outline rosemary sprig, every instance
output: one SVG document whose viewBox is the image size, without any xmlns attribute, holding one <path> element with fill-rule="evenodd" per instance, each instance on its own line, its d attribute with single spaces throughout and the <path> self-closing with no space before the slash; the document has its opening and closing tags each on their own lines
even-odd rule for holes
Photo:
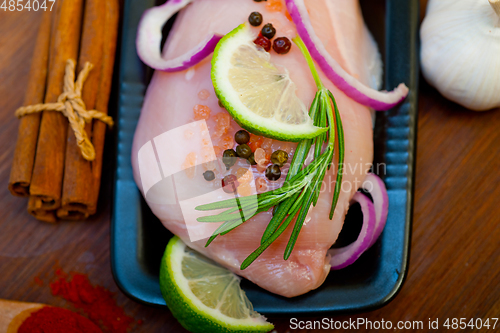
<svg viewBox="0 0 500 333">
<path fill-rule="evenodd" d="M 329 219 L 332 219 L 339 197 L 343 175 L 344 151 L 344 136 L 342 123 L 339 111 L 333 95 L 321 82 L 313 61 L 306 47 L 300 38 L 296 36 L 293 40 L 302 52 L 309 66 L 318 89 L 309 111 L 310 116 L 316 126 L 323 127 L 329 126 L 328 132 L 320 135 L 313 139 L 304 140 L 299 143 L 293 157 L 285 182 L 281 188 L 261 194 L 222 201 L 196 207 L 200 211 L 228 209 L 220 214 L 198 218 L 198 222 L 224 222 L 213 234 L 207 242 L 206 247 L 218 236 L 226 234 L 259 213 L 269 210 L 273 206 L 277 207 L 272 218 L 263 234 L 260 246 L 242 262 L 240 269 L 245 269 L 269 247 L 288 227 L 296 217 L 295 224 L 284 253 L 285 261 L 290 257 L 311 205 L 315 206 L 319 197 L 321 186 L 326 173 L 332 164 L 337 136 L 339 156 L 336 182 Z M 314 143 L 314 161 L 304 167 L 304 163 Z M 256 211 L 251 217 L 242 212 Z"/>
</svg>

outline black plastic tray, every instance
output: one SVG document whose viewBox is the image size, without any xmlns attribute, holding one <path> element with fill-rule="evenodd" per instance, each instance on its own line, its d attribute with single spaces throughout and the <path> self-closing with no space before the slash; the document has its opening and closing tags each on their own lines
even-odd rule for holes
<svg viewBox="0 0 500 333">
<path fill-rule="evenodd" d="M 410 243 L 415 155 L 418 76 L 418 22 L 419 0 L 379 0 L 371 1 L 361 1 L 367 24 L 376 38 L 385 61 L 385 87 L 391 90 L 401 82 L 405 82 L 410 89 L 410 94 L 402 104 L 387 112 L 378 112 L 374 136 L 375 146 L 375 164 L 385 163 L 387 167 L 383 177 L 388 189 L 390 206 L 387 224 L 379 241 L 354 264 L 342 270 L 331 273 L 321 288 L 302 296 L 289 299 L 272 294 L 245 280 L 241 284 L 257 311 L 265 314 L 284 315 L 311 315 L 323 313 L 350 313 L 370 310 L 382 306 L 391 300 L 401 287 L 407 271 Z M 125 4 L 120 67 L 117 130 L 116 166 L 111 234 L 111 258 L 113 275 L 120 289 L 132 299 L 150 305 L 165 306 L 158 283 L 159 263 L 168 240 L 172 235 L 149 210 L 133 179 L 131 163 L 131 149 L 134 132 L 151 72 L 137 57 L 135 49 L 136 27 L 143 11 L 156 3 L 152 0 L 126 0 Z M 349 214 L 348 219 L 356 219 L 355 214 Z"/>
</svg>

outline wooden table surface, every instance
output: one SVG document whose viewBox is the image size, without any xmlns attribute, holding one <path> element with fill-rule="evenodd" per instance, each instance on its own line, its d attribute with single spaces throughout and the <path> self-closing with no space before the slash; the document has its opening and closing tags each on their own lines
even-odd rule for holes
<svg viewBox="0 0 500 333">
<path fill-rule="evenodd" d="M 428 321 L 438 319 L 441 326 L 447 318 L 500 318 L 500 110 L 481 113 L 474 113 L 446 100 L 421 79 L 419 105 L 417 160 L 413 228 L 409 272 L 401 291 L 391 303 L 377 311 L 349 316 L 335 316 L 334 320 L 364 319 L 392 321 L 395 326 L 398 321 L 423 321 L 427 332 Z M 103 184 L 98 214 L 85 223 L 65 223 L 50 225 L 35 221 L 26 211 L 27 200 L 10 196 L 7 186 L 17 131 L 18 120 L 13 115 L 16 108 L 22 104 L 30 63 L 33 56 L 33 44 L 41 13 L 27 12 L 6 12 L 0 10 L 0 272 L 0 298 L 44 303 L 72 309 L 70 304 L 59 298 L 52 296 L 48 284 L 54 276 L 54 266 L 60 266 L 66 271 L 76 271 L 88 274 L 92 283 L 102 285 L 116 293 L 117 302 L 134 318 L 143 320 L 143 324 L 135 328 L 133 332 L 185 332 L 167 310 L 144 306 L 129 299 L 119 291 L 111 274 L 109 249 L 110 199 L 112 177 L 111 160 L 105 161 Z M 276 325 L 277 332 L 313 332 L 313 330 L 290 330 L 290 318 L 270 318 Z M 34 277 L 40 277 L 43 282 L 42 286 L 35 283 Z M 108 143 L 108 152 L 113 148 Z M 496 329 L 500 332 L 500 321 Z"/>
</svg>

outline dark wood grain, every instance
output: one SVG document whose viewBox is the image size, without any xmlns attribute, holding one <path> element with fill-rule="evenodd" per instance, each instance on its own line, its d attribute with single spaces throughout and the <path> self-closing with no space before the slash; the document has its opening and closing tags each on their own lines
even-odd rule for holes
<svg viewBox="0 0 500 333">
<path fill-rule="evenodd" d="M 427 325 L 429 318 L 443 322 L 448 318 L 477 318 L 500 317 L 500 110 L 481 113 L 474 113 L 446 100 L 421 79 L 419 106 L 418 139 L 414 218 L 409 273 L 402 290 L 391 303 L 379 310 L 357 315 L 331 317 L 336 320 L 364 318 L 370 320 L 413 321 L 421 320 Z M 5 12 L 0 10 L 0 262 L 0 298 L 44 303 L 72 309 L 68 303 L 51 295 L 48 283 L 53 277 L 55 264 L 66 270 L 88 273 L 93 283 L 102 285 L 116 293 L 118 304 L 122 305 L 128 314 L 145 322 L 133 332 L 185 332 L 167 310 L 146 307 L 129 299 L 120 292 L 111 275 L 109 248 L 110 198 L 112 165 L 108 159 L 105 163 L 101 196 L 97 215 L 86 222 L 77 222 L 48 225 L 35 220 L 26 213 L 26 200 L 12 197 L 7 188 L 18 123 L 13 113 L 22 103 L 30 65 L 37 28 L 42 15 L 32 12 Z M 277 332 L 316 332 L 313 330 L 289 330 L 289 318 L 269 318 L 276 324 Z M 36 285 L 34 276 L 39 276 L 44 282 L 43 286 Z M 112 148 L 111 137 L 107 138 L 109 152 Z M 303 320 L 322 318 L 299 318 Z"/>
</svg>

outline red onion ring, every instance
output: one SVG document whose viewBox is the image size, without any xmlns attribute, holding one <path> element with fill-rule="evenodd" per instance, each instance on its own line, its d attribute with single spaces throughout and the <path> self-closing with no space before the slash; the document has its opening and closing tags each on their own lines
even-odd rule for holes
<svg viewBox="0 0 500 333">
<path fill-rule="evenodd" d="M 320 39 L 315 33 L 306 7 L 303 0 L 285 0 L 290 15 L 297 28 L 297 32 L 304 42 L 312 56 L 327 77 L 342 91 L 348 96 L 359 103 L 370 107 L 376 110 L 388 110 L 403 101 L 407 95 L 409 90 L 403 82 L 397 88 L 390 92 L 384 91 L 378 91 L 365 85 L 347 73 L 327 51 Z"/>
<path fill-rule="evenodd" d="M 360 192 L 357 192 L 353 197 L 351 202 L 357 202 L 361 205 L 361 209 L 363 214 L 363 224 L 359 235 L 356 241 L 342 248 L 329 249 L 328 252 L 331 256 L 330 262 L 331 266 L 331 270 L 338 270 L 350 265 L 356 261 L 370 246 L 374 235 L 376 215 L 374 205 L 369 199 L 369 198 Z"/>
<path fill-rule="evenodd" d="M 387 219 L 389 202 L 388 198 L 388 194 L 384 183 L 376 174 L 369 173 L 366 178 L 362 186 L 362 188 L 370 194 L 373 200 L 376 216 L 374 235 L 370 245 L 370 247 L 374 244 L 379 237 L 383 230 L 385 226 Z"/>
<path fill-rule="evenodd" d="M 169 0 L 165 4 L 149 9 L 144 12 L 138 27 L 138 31 L 136 41 L 136 48 L 140 59 L 149 66 L 160 71 L 173 72 L 185 70 L 195 65 L 211 54 L 214 50 L 222 35 L 216 34 L 210 35 L 193 49 L 179 57 L 169 60 L 163 59 L 160 51 L 160 47 L 162 36 L 162 28 L 167 21 L 177 12 L 194 0 Z"/>
<path fill-rule="evenodd" d="M 331 266 L 331 270 L 336 270 L 341 269 L 353 263 L 368 249 L 377 241 L 385 226 L 387 218 L 389 201 L 387 191 L 384 183 L 376 174 L 369 173 L 366 178 L 361 188 L 368 192 L 373 199 L 373 203 L 363 193 L 358 192 L 353 196 L 352 201 L 360 203 L 363 215 L 363 225 L 357 240 L 346 247 L 327 250 L 331 257 L 330 262 Z"/>
</svg>

